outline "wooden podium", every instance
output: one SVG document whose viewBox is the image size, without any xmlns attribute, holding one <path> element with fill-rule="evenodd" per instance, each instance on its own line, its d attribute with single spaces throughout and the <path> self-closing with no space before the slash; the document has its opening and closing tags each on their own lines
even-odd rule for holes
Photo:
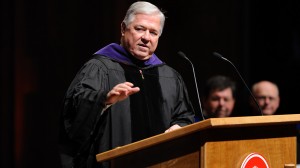
<svg viewBox="0 0 300 168">
<path fill-rule="evenodd" d="M 270 168 L 282 168 L 287 167 L 287 164 L 296 165 L 296 134 L 297 136 L 296 124 L 300 122 L 300 114 L 290 114 L 286 115 L 259 116 L 241 117 L 213 118 L 198 122 L 169 133 L 164 133 L 133 143 L 110 150 L 96 155 L 97 162 L 109 161 L 112 168 L 132 168 L 136 167 L 141 168 L 145 167 L 158 168 L 222 168 L 240 168 L 246 156 L 252 153 L 258 153 L 265 159 Z"/>
</svg>

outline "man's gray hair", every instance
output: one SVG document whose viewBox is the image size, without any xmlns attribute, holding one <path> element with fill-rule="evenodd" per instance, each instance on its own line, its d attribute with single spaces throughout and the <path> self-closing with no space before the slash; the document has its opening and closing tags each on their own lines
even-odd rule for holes
<svg viewBox="0 0 300 168">
<path fill-rule="evenodd" d="M 127 11 L 127 12 L 123 21 L 123 22 L 126 26 L 126 27 L 135 19 L 135 15 L 138 14 L 156 15 L 155 14 L 159 15 L 160 19 L 161 28 L 160 29 L 160 36 L 162 33 L 163 29 L 165 20 L 165 16 L 161 10 L 159 8 L 152 4 L 148 2 L 144 1 L 137 1 L 131 5 Z"/>
</svg>

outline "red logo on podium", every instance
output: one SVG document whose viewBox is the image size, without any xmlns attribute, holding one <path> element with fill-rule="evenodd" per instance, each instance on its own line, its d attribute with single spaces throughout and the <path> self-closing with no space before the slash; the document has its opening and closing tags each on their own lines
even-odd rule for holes
<svg viewBox="0 0 300 168">
<path fill-rule="evenodd" d="M 243 162 L 241 166 L 241 168 L 269 168 L 269 166 L 267 162 L 264 157 L 257 153 L 252 153 L 248 155 Z"/>
</svg>

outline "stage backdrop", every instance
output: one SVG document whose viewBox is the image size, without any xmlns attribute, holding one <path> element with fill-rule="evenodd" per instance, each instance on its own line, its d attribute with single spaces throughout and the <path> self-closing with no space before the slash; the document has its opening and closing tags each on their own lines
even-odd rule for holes
<svg viewBox="0 0 300 168">
<path fill-rule="evenodd" d="M 57 151 L 58 131 L 58 123 L 62 99 L 67 88 L 76 73 L 85 61 L 98 49 L 112 42 L 118 43 L 120 38 L 120 25 L 126 10 L 133 1 L 119 0 L 102 1 L 98 0 L 79 0 L 75 1 L 67 0 L 2 0 L 0 5 L 1 19 L 1 52 L 0 61 L 1 71 L 1 95 L 0 99 L 1 109 L 1 137 L 0 142 L 1 146 L 0 167 L 11 168 L 11 167 L 24 168 L 42 167 L 47 168 L 59 167 L 59 159 Z M 177 56 L 177 52 L 182 51 L 193 61 L 197 77 L 200 94 L 206 79 L 212 75 L 221 74 L 231 76 L 238 84 L 238 103 L 235 111 L 236 115 L 244 115 L 247 105 L 249 94 L 232 66 L 225 62 L 212 56 L 212 52 L 217 51 L 234 63 L 250 87 L 252 83 L 262 79 L 272 80 L 278 84 L 281 92 L 281 100 L 280 113 L 299 113 L 298 108 L 300 62 L 299 1 L 286 1 L 282 0 L 264 2 L 256 0 L 201 1 L 195 0 L 157 0 L 152 2 L 161 8 L 167 16 L 165 28 L 157 50 L 157 55 L 181 73 L 188 87 L 191 99 L 198 115 L 199 107 L 191 68 L 189 64 Z"/>
</svg>

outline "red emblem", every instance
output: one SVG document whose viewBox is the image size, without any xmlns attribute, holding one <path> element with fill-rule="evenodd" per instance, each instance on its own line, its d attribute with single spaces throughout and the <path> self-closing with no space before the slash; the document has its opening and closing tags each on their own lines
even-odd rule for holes
<svg viewBox="0 0 300 168">
<path fill-rule="evenodd" d="M 269 168 L 268 164 L 264 157 L 257 153 L 252 153 L 248 155 L 243 162 L 241 166 L 241 168 Z"/>
</svg>

